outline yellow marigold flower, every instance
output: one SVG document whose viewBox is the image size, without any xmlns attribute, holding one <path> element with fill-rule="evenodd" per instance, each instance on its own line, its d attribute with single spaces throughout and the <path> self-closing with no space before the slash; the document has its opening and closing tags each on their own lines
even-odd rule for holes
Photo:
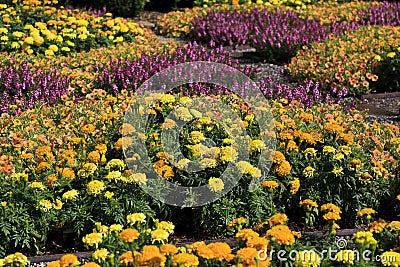
<svg viewBox="0 0 400 267">
<path fill-rule="evenodd" d="M 331 146 L 324 146 L 323 149 L 323 154 L 326 154 L 333 153 L 337 150 L 333 147 Z"/>
<path fill-rule="evenodd" d="M 179 253 L 181 254 L 177 254 L 172 257 L 173 266 L 176 267 L 194 267 L 199 265 L 199 262 L 198 257 L 192 254 L 184 253 Z"/>
<path fill-rule="evenodd" d="M 338 149 L 340 152 L 347 156 L 347 155 L 351 154 L 351 148 L 349 146 L 343 145 L 344 146 L 339 146 Z"/>
<path fill-rule="evenodd" d="M 45 55 L 49 56 L 53 56 L 54 55 L 54 51 L 49 49 L 45 51 Z"/>
<path fill-rule="evenodd" d="M 109 254 L 108 250 L 106 248 L 102 248 L 97 250 L 92 253 L 92 258 L 99 262 L 106 261 L 107 258 Z"/>
<path fill-rule="evenodd" d="M 159 101 L 163 104 L 167 104 L 176 102 L 175 101 L 175 97 L 173 95 L 169 94 L 166 94 L 162 95 L 159 99 Z"/>
<path fill-rule="evenodd" d="M 332 173 L 336 176 L 343 174 L 343 168 L 341 167 L 337 167 L 335 166 L 332 171 Z"/>
<path fill-rule="evenodd" d="M 313 177 L 315 169 L 313 167 L 309 166 L 308 166 L 303 170 L 302 174 L 307 178 Z"/>
<path fill-rule="evenodd" d="M 265 146 L 264 142 L 261 140 L 251 140 L 250 143 L 250 150 L 251 152 L 256 151 L 261 151 Z"/>
<path fill-rule="evenodd" d="M 367 215 L 371 215 L 377 212 L 374 209 L 370 208 L 365 208 L 357 212 L 357 216 L 360 217 L 362 217 L 366 215 L 369 216 Z"/>
<path fill-rule="evenodd" d="M 307 148 L 302 152 L 305 154 L 306 158 L 311 157 L 315 157 L 317 154 L 317 150 L 313 148 Z"/>
<path fill-rule="evenodd" d="M 204 169 L 207 168 L 213 168 L 217 167 L 218 164 L 216 160 L 214 159 L 207 158 L 203 158 L 199 163 L 200 168 Z"/>
<path fill-rule="evenodd" d="M 93 233 L 87 234 L 86 236 L 82 238 L 83 243 L 88 246 L 93 246 L 97 248 L 100 243 L 102 243 L 102 234 L 100 233 L 95 232 Z"/>
<path fill-rule="evenodd" d="M 110 171 L 106 176 L 106 177 L 109 181 L 112 180 L 116 180 L 122 177 L 122 173 L 119 171 Z"/>
<path fill-rule="evenodd" d="M 104 182 L 97 180 L 93 180 L 87 184 L 87 193 L 90 195 L 95 195 L 95 196 L 99 194 L 105 189 L 105 185 Z"/>
<path fill-rule="evenodd" d="M 178 250 L 176 246 L 172 244 L 165 244 L 160 247 L 160 253 L 162 253 L 164 255 L 174 255 L 178 253 Z"/>
<path fill-rule="evenodd" d="M 151 232 L 152 243 L 156 243 L 154 242 L 158 241 L 164 244 L 165 241 L 167 241 L 169 234 L 166 230 L 162 229 L 157 229 Z"/>
<path fill-rule="evenodd" d="M 41 199 L 39 203 L 40 205 L 40 209 L 46 212 L 52 208 L 53 207 L 51 202 L 50 200 L 42 199 L 42 201 Z"/>
<path fill-rule="evenodd" d="M 26 256 L 19 252 L 16 252 L 16 253 L 8 255 L 3 259 L 3 266 L 27 266 L 31 263 L 30 262 Z"/>
<path fill-rule="evenodd" d="M 57 199 L 57 201 L 56 199 L 54 204 L 53 202 L 53 207 L 55 210 L 59 210 L 61 209 L 63 205 L 62 201 L 61 201 Z"/>
<path fill-rule="evenodd" d="M 41 190 L 45 190 L 46 188 L 43 184 L 42 182 L 40 182 L 34 181 L 30 183 L 29 186 L 31 188 L 36 188 Z"/>
<path fill-rule="evenodd" d="M 138 223 L 146 223 L 146 215 L 143 213 L 135 213 L 127 215 L 127 222 L 132 225 Z"/>
<path fill-rule="evenodd" d="M 294 263 L 294 266 L 299 267 L 316 267 L 320 266 L 321 262 L 321 258 L 319 254 L 313 250 L 306 250 L 304 251 L 299 251 L 299 252 L 296 256 Z"/>
<path fill-rule="evenodd" d="M 256 167 L 252 166 L 251 166 L 248 171 L 248 174 L 253 178 L 260 178 L 261 176 L 261 170 Z"/>
<path fill-rule="evenodd" d="M 295 179 L 289 182 L 290 187 L 291 185 L 290 192 L 293 195 L 297 193 L 300 187 L 300 180 L 297 178 L 295 178 Z"/>
<path fill-rule="evenodd" d="M 7 206 L 7 202 L 5 201 L 3 201 L 0 203 L 2 207 L 6 207 Z"/>
<path fill-rule="evenodd" d="M 223 190 L 224 188 L 224 182 L 219 178 L 211 177 L 208 182 L 208 186 L 211 191 L 214 192 L 219 192 Z"/>
<path fill-rule="evenodd" d="M 340 214 L 333 212 L 329 212 L 325 214 L 324 213 L 323 218 L 325 220 L 339 220 L 341 219 Z"/>
<path fill-rule="evenodd" d="M 125 242 L 130 243 L 131 243 L 138 239 L 138 238 L 140 234 L 136 229 L 128 228 L 124 230 L 120 233 L 120 239 Z"/>
<path fill-rule="evenodd" d="M 238 156 L 238 152 L 231 146 L 228 146 L 220 148 L 219 155 L 219 159 L 222 163 L 226 163 L 234 161 L 237 157 Z"/>
<path fill-rule="evenodd" d="M 263 187 L 267 187 L 273 189 L 277 188 L 278 187 L 278 183 L 275 181 L 263 181 L 262 184 Z"/>
<path fill-rule="evenodd" d="M 112 198 L 114 195 L 114 193 L 109 191 L 107 191 L 104 193 L 104 197 L 108 199 L 112 199 Z"/>
<path fill-rule="evenodd" d="M 192 144 L 196 144 L 200 143 L 200 142 L 205 140 L 205 138 L 203 134 L 204 133 L 202 133 L 198 131 L 193 131 L 189 134 L 188 141 L 188 142 Z"/>
<path fill-rule="evenodd" d="M 389 252 L 385 252 L 380 255 L 380 259 L 383 266 L 399 266 L 400 262 L 400 253 L 392 251 L 387 251 Z"/>
<path fill-rule="evenodd" d="M 117 233 L 121 231 L 122 231 L 123 227 L 121 224 L 114 224 L 110 225 L 109 229 L 111 232 L 115 232 Z"/>
<path fill-rule="evenodd" d="M 291 166 L 289 162 L 285 160 L 280 164 L 279 164 L 274 167 L 274 171 L 280 176 L 284 176 L 289 175 L 291 170 Z"/>
<path fill-rule="evenodd" d="M 241 240 L 246 242 L 251 239 L 259 236 L 259 234 L 250 229 L 240 229 L 236 235 L 236 239 Z"/>
<path fill-rule="evenodd" d="M 393 58 L 397 55 L 396 54 L 395 52 L 389 52 L 387 55 L 387 57 L 392 58 Z"/>
<path fill-rule="evenodd" d="M 75 199 L 78 195 L 79 194 L 77 190 L 73 189 L 71 190 L 70 190 L 66 192 L 62 195 L 62 199 L 67 200 L 71 200 Z"/>
<path fill-rule="evenodd" d="M 161 229 L 165 230 L 170 234 L 172 234 L 174 231 L 175 227 L 172 223 L 168 221 L 164 221 L 158 222 L 158 221 L 157 219 L 156 224 L 157 229 Z"/>
<path fill-rule="evenodd" d="M 89 177 L 90 175 L 94 174 L 94 173 L 97 169 L 97 165 L 93 163 L 85 163 L 82 167 L 78 172 L 78 176 L 85 178 Z"/>
</svg>

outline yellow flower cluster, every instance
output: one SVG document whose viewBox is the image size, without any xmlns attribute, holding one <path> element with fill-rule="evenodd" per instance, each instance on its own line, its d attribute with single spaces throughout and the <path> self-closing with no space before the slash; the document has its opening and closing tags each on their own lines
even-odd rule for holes
<svg viewBox="0 0 400 267">
<path fill-rule="evenodd" d="M 13 14 L 7 17 L 5 28 L 0 28 L 0 39 L 2 43 L 1 51 L 18 51 L 30 54 L 35 52 L 44 54 L 47 56 L 52 56 L 56 54 L 67 54 L 72 51 L 88 50 L 95 47 L 106 46 L 118 43 L 142 40 L 144 35 L 149 34 L 149 32 L 133 21 L 120 18 L 111 18 L 107 16 L 103 16 L 97 17 L 89 13 L 78 10 L 59 8 L 51 6 L 51 2 L 42 3 L 38 0 L 37 5 L 30 5 L 28 0 L 24 0 L 22 5 L 8 6 L 4 9 L 0 9 L 0 15 Z M 20 19 L 28 15 L 42 18 L 42 20 L 31 22 Z"/>
</svg>

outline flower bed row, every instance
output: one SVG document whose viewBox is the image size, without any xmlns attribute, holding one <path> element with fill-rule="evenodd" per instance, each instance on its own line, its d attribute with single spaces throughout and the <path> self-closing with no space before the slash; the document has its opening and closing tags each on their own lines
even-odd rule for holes
<svg viewBox="0 0 400 267">
<path fill-rule="evenodd" d="M 59 54 L 64 55 L 74 51 L 80 51 L 105 46 L 109 46 L 116 43 L 139 41 L 145 36 L 152 33 L 148 30 L 143 28 L 131 20 L 120 18 L 112 18 L 110 13 L 99 16 L 78 10 L 60 8 L 56 6 L 57 1 L 46 1 L 45 4 L 40 1 L 30 1 L 26 0 L 19 4 L 10 5 L 4 4 L 0 4 L 0 14 L 3 18 L 0 22 L 0 32 L 1 52 L 7 52 L 16 51 L 31 54 L 44 54 L 50 56 Z"/>
<path fill-rule="evenodd" d="M 15 117 L 4 114 L 1 119 L 1 150 L 0 173 L 3 182 L 0 191 L 2 204 L 1 229 L 1 251 L 8 252 L 17 249 L 37 253 L 45 248 L 47 237 L 72 232 L 68 239 L 79 243 L 93 221 L 100 221 L 105 224 L 118 223 L 125 224 L 125 215 L 137 211 L 146 211 L 160 216 L 166 212 L 171 220 L 181 217 L 184 210 L 171 208 L 153 199 L 142 190 L 140 185 L 147 182 L 145 174 L 128 170 L 121 149 L 128 149 L 133 143 L 120 138 L 121 130 L 136 129 L 131 125 L 123 123 L 123 116 L 131 97 L 124 91 L 116 97 L 109 95 L 103 90 L 96 89 L 78 104 L 66 98 L 64 104 L 27 111 Z M 260 172 L 253 161 L 243 162 L 238 165 L 245 177 L 234 190 L 214 203 L 192 210 L 192 219 L 193 229 L 212 230 L 214 234 L 223 233 L 226 222 L 238 216 L 246 216 L 251 226 L 278 212 L 286 212 L 290 218 L 301 218 L 301 211 L 298 207 L 299 200 L 307 198 L 323 203 L 334 202 L 342 208 L 340 225 L 351 227 L 355 225 L 356 212 L 364 207 L 373 207 L 383 215 L 381 204 L 396 199 L 396 163 L 398 159 L 398 128 L 394 126 L 365 123 L 360 112 L 343 113 L 338 106 L 316 106 L 308 110 L 301 109 L 295 101 L 289 104 L 284 100 L 270 103 L 276 121 L 277 135 L 276 150 L 271 169 L 264 184 L 255 191 L 248 192 L 248 181 L 259 176 Z M 144 134 L 155 170 L 168 181 L 191 184 L 192 177 L 182 174 L 177 167 L 168 162 L 169 155 L 162 152 L 158 137 L 160 129 L 168 129 L 181 119 L 197 114 L 193 107 L 176 119 L 151 124 Z M 224 169 L 224 164 L 235 159 L 228 157 L 235 149 L 229 142 L 215 139 L 215 144 L 221 144 L 215 148 L 216 157 L 203 162 L 207 168 L 198 182 L 208 184 L 212 193 L 218 194 L 224 184 L 218 177 Z M 196 157 L 210 150 L 198 143 L 202 136 L 224 136 L 224 130 L 204 114 L 205 118 L 197 123 L 201 128 L 191 129 L 182 138 L 182 145 L 188 157 Z M 250 116 L 245 113 L 241 115 L 250 138 L 254 158 L 264 145 Z M 163 115 L 176 105 L 187 102 L 188 97 L 166 95 L 160 107 Z M 236 98 L 215 96 L 216 100 L 220 99 L 234 110 L 239 111 L 243 108 Z M 156 106 L 149 112 L 150 121 L 158 121 L 155 117 L 160 108 Z M 313 226 L 322 227 L 324 222 L 318 219 Z M 232 132 L 238 126 L 229 122 Z M 132 164 L 140 158 L 129 158 Z M 213 173 L 214 178 L 210 179 L 209 173 Z"/>
<path fill-rule="evenodd" d="M 322 82 L 322 88 L 332 88 L 344 86 L 349 89 L 349 93 L 362 93 L 369 92 L 374 88 L 380 90 L 387 91 L 399 89 L 398 85 L 399 81 L 397 74 L 399 66 L 398 54 L 400 51 L 399 33 L 400 27 L 390 27 L 370 26 L 358 29 L 340 37 L 331 38 L 320 43 L 315 43 L 300 50 L 287 67 L 292 76 L 300 79 L 314 79 Z"/>
<path fill-rule="evenodd" d="M 335 219 L 330 219 L 330 234 L 324 238 L 324 242 L 316 243 L 309 241 L 307 245 L 303 245 L 304 240 L 302 234 L 291 230 L 287 225 L 288 217 L 284 214 L 276 214 L 252 229 L 246 228 L 247 220 L 242 217 L 233 219 L 228 225 L 236 239 L 237 244 L 235 248 L 224 242 L 214 242 L 206 244 L 202 241 L 195 242 L 184 246 L 177 246 L 168 242 L 168 238 L 174 231 L 174 225 L 167 221 L 161 221 L 147 216 L 141 212 L 127 215 L 125 227 L 120 224 L 105 225 L 97 221 L 92 233 L 86 235 L 83 239 L 86 246 L 94 249 L 89 262 L 82 264 L 74 254 L 65 254 L 58 260 L 48 263 L 46 267 L 77 266 L 91 267 L 108 266 L 186 266 L 190 267 L 199 266 L 281 266 L 283 261 L 290 266 L 302 267 L 315 266 L 398 266 L 400 254 L 389 249 L 396 244 L 400 229 L 400 221 L 387 222 L 383 220 L 377 220 L 370 223 L 365 230 L 355 233 L 350 240 L 339 238 L 337 242 L 332 242 L 335 238 Z M 12 266 L 29 266 L 29 261 L 26 256 L 18 252 L 7 256 L 0 260 L 3 265 L 8 264 Z M 324 217 L 330 217 L 334 214 L 340 213 L 340 208 L 328 202 L 320 207 L 321 211 L 325 213 Z M 372 217 L 374 210 L 370 209 L 364 209 L 359 212 L 360 217 Z"/>
</svg>

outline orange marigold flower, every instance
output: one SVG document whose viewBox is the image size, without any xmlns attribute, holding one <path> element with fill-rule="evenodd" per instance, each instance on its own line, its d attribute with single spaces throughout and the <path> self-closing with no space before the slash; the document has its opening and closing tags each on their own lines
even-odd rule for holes
<svg viewBox="0 0 400 267">
<path fill-rule="evenodd" d="M 314 207 L 318 207 L 317 203 L 314 201 L 310 199 L 303 199 L 305 200 L 301 200 L 299 203 L 300 206 L 306 208 L 306 209 Z"/>
<path fill-rule="evenodd" d="M 263 181 L 262 184 L 263 188 L 264 187 L 272 188 L 273 189 L 278 187 L 278 183 L 275 181 Z"/>
<path fill-rule="evenodd" d="M 75 265 L 79 265 L 79 263 L 78 259 L 75 255 L 71 254 L 67 254 L 63 256 L 62 256 L 60 260 L 60 267 L 67 267 L 73 264 Z"/>
<path fill-rule="evenodd" d="M 124 230 L 120 233 L 120 239 L 125 242 L 130 243 L 134 242 L 139 237 L 139 233 L 136 229 L 128 228 Z"/>
<path fill-rule="evenodd" d="M 174 255 L 172 259 L 172 261 L 174 264 L 174 266 L 182 266 L 187 267 L 198 266 L 199 264 L 199 262 L 198 257 L 192 254 L 184 253 L 179 253 L 181 254 Z"/>
<path fill-rule="evenodd" d="M 362 217 L 366 215 L 368 216 L 369 215 L 376 213 L 376 211 L 374 209 L 370 208 L 365 208 L 357 212 L 357 216 L 360 217 Z"/>
<path fill-rule="evenodd" d="M 275 151 L 273 162 L 277 164 L 280 164 L 287 159 L 285 157 L 284 154 L 279 151 Z"/>
<path fill-rule="evenodd" d="M 341 211 L 339 207 L 334 204 L 330 203 L 326 203 L 328 204 L 323 204 L 320 209 L 322 210 L 320 211 L 326 211 L 333 212 L 339 214 L 341 213 Z"/>
<path fill-rule="evenodd" d="M 290 174 L 291 168 L 291 166 L 289 162 L 285 160 L 280 164 L 275 166 L 274 169 L 276 173 L 280 176 L 285 176 L 289 174 Z"/>
<path fill-rule="evenodd" d="M 288 221 L 288 218 L 286 214 L 280 213 L 276 213 L 278 214 L 275 214 L 268 219 L 268 222 L 270 226 L 278 225 L 283 224 L 287 221 Z"/>
<path fill-rule="evenodd" d="M 214 253 L 214 258 L 219 261 L 228 260 L 231 256 L 231 249 L 229 245 L 227 243 L 223 242 L 214 242 L 216 243 L 211 243 L 206 246 Z"/>
<path fill-rule="evenodd" d="M 329 212 L 323 215 L 323 217 L 324 220 L 339 220 L 341 219 L 340 214 L 339 214 L 335 212 Z"/>
<path fill-rule="evenodd" d="M 378 219 L 377 221 L 374 221 L 367 226 L 366 230 L 371 232 L 374 233 L 378 233 L 382 232 L 383 229 L 387 226 L 387 222 L 386 221 L 382 219 Z"/>
<path fill-rule="evenodd" d="M 252 239 L 251 239 L 246 242 L 246 246 L 252 248 L 254 248 L 258 250 L 261 250 L 269 247 L 269 242 L 266 238 L 262 237 L 256 237 Z"/>
<path fill-rule="evenodd" d="M 165 244 L 160 247 L 160 252 L 165 255 L 174 255 L 179 252 L 178 251 L 178 250 L 176 246 L 172 244 Z"/>
<path fill-rule="evenodd" d="M 251 239 L 259 236 L 259 234 L 255 232 L 251 229 L 242 229 L 241 231 L 240 229 L 236 235 L 236 238 L 239 240 L 245 241 L 246 242 Z"/>
<path fill-rule="evenodd" d="M 295 236 L 288 226 L 284 225 L 280 224 L 282 225 L 277 225 L 272 227 L 271 229 L 267 231 L 266 235 L 267 237 L 271 237 L 271 240 L 279 244 L 280 245 L 290 245 L 294 244 L 295 240 Z"/>
</svg>

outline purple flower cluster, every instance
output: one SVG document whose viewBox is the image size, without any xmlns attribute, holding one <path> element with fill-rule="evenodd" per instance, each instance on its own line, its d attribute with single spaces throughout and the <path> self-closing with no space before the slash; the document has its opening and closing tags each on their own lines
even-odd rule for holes
<svg viewBox="0 0 400 267">
<path fill-rule="evenodd" d="M 220 63 L 227 65 L 231 67 L 235 67 L 237 62 L 231 59 L 229 52 L 225 51 L 221 47 L 210 50 L 195 43 L 190 43 L 185 46 L 178 47 L 174 53 L 170 53 L 166 51 L 160 55 L 143 55 L 139 60 L 135 61 L 123 60 L 119 59 L 117 63 L 111 61 L 108 65 L 101 67 L 96 65 L 96 70 L 98 74 L 95 86 L 111 93 L 116 94 L 122 90 L 126 90 L 135 92 L 144 82 L 157 73 L 169 67 L 177 65 L 181 63 L 197 61 L 204 61 Z M 195 83 L 187 86 L 190 90 L 184 93 L 203 94 L 207 94 L 220 92 L 221 88 L 217 89 L 218 86 Z M 256 73 L 254 69 L 247 67 L 241 71 L 250 78 L 254 78 Z M 178 89 L 183 91 L 183 87 Z"/>
<path fill-rule="evenodd" d="M 17 106 L 11 110 L 18 113 L 24 110 L 31 109 L 38 103 L 43 104 L 55 104 L 59 98 L 67 92 L 70 82 L 69 78 L 61 77 L 56 68 L 51 72 L 36 71 L 36 73 L 30 71 L 28 66 L 25 61 L 18 67 L 7 67 L 0 70 L 0 93 L 1 97 L 0 102 L 0 113 L 9 113 L 11 104 Z"/>
<path fill-rule="evenodd" d="M 97 9 L 89 6 L 85 6 L 77 8 L 72 6 L 68 6 L 63 9 L 70 10 L 79 10 L 79 12 L 86 12 L 91 14 L 97 17 L 104 17 L 107 12 L 107 10 L 105 6 L 101 9 Z"/>
<path fill-rule="evenodd" d="M 356 23 L 335 22 L 328 25 L 323 25 L 317 20 L 300 18 L 298 14 L 294 12 L 284 12 L 280 11 L 270 12 L 267 10 L 254 9 L 249 12 L 243 12 L 233 11 L 221 12 L 211 11 L 206 16 L 194 19 L 193 24 L 193 35 L 196 40 L 212 44 L 233 46 L 244 45 L 249 45 L 261 51 L 268 51 L 274 54 L 281 54 L 287 57 L 293 56 L 297 49 L 304 45 L 314 42 L 319 42 L 324 39 L 328 38 L 331 34 L 340 35 L 349 30 L 358 28 Z"/>
<path fill-rule="evenodd" d="M 396 26 L 400 25 L 400 2 L 384 2 L 379 5 L 372 7 L 360 12 L 361 22 L 360 20 L 361 25 L 375 25 Z"/>
<path fill-rule="evenodd" d="M 96 83 L 96 88 L 101 88 L 111 93 L 117 94 L 122 90 L 126 90 L 136 92 L 143 83 L 152 76 L 164 69 L 184 62 L 203 61 L 222 63 L 239 70 L 253 80 L 256 78 L 256 71 L 249 67 L 240 70 L 235 62 L 229 57 L 229 53 L 220 48 L 210 50 L 192 43 L 185 47 L 179 47 L 174 54 L 145 56 L 144 54 L 138 61 L 120 60 L 116 63 L 110 62 L 107 66 L 97 67 L 98 75 Z M 276 99 L 285 98 L 290 101 L 295 100 L 299 101 L 304 107 L 311 107 L 313 104 L 322 102 L 331 103 L 339 103 L 341 98 L 347 94 L 345 89 L 336 91 L 331 94 L 322 93 L 318 84 L 311 81 L 293 88 L 285 84 L 273 83 L 270 78 L 265 78 L 260 81 L 259 89 L 264 96 L 268 99 Z M 245 87 L 236 81 L 232 81 L 231 87 L 228 89 L 216 84 L 193 82 L 175 89 L 170 93 L 182 93 L 186 95 L 201 95 L 220 94 L 229 91 L 239 92 L 243 96 L 247 96 Z M 202 80 L 207 80 L 207 77 L 201 77 L 202 73 L 201 71 L 193 75 Z M 171 76 L 165 79 L 161 78 L 161 82 L 158 84 L 163 84 L 163 80 L 167 85 Z M 181 76 L 181 73 L 176 73 L 176 76 Z"/>
<path fill-rule="evenodd" d="M 271 78 L 267 77 L 267 78 L 260 80 L 260 89 L 266 98 L 271 99 L 280 99 L 284 98 L 290 102 L 294 100 L 299 101 L 302 106 L 306 108 L 310 108 L 317 103 L 340 104 L 342 98 L 347 95 L 347 89 L 345 88 L 339 89 L 341 90 L 336 89 L 331 93 L 323 93 L 319 83 L 314 81 L 310 80 L 302 84 L 292 87 L 287 84 L 281 84 L 276 82 L 272 82 Z"/>
</svg>

